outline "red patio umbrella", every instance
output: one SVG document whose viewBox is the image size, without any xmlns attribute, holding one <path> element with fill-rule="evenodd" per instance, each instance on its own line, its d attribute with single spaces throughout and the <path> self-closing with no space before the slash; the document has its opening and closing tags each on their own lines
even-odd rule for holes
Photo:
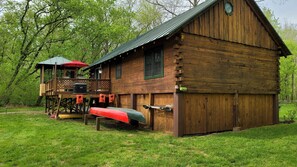
<svg viewBox="0 0 297 167">
<path fill-rule="evenodd" d="M 73 61 L 66 63 L 63 64 L 64 67 L 75 67 L 80 68 L 88 66 L 89 65 L 80 61 L 74 60 Z"/>
</svg>

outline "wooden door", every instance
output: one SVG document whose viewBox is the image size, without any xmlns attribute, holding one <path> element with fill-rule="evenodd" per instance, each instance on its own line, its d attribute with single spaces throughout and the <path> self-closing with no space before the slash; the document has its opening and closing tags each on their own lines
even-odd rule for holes
<svg viewBox="0 0 297 167">
<path fill-rule="evenodd" d="M 243 129 L 251 128 L 256 127 L 273 124 L 273 95 L 239 95 L 239 113 L 238 118 L 239 126 Z"/>
<path fill-rule="evenodd" d="M 144 116 L 146 120 L 146 124 L 149 125 L 150 125 L 150 112 L 149 110 L 144 108 L 143 105 L 150 105 L 150 98 L 149 94 L 138 94 L 140 95 L 136 95 L 136 110 L 142 113 Z"/>
<path fill-rule="evenodd" d="M 185 97 L 185 134 L 191 134 L 216 132 L 232 130 L 233 128 L 233 106 L 234 96 L 230 94 L 186 94 Z"/>
</svg>

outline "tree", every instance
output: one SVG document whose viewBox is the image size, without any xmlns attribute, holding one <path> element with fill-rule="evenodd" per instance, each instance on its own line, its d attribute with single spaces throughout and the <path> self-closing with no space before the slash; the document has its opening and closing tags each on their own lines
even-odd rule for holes
<svg viewBox="0 0 297 167">
<path fill-rule="evenodd" d="M 282 38 L 289 40 L 297 41 L 297 25 L 295 24 L 286 23 L 282 26 L 282 30 L 281 34 Z"/>
<path fill-rule="evenodd" d="M 69 24 L 69 20 L 71 19 L 70 13 L 61 6 L 65 5 L 61 2 L 53 0 L 42 1 L 34 0 L 26 0 L 21 2 L 15 1 L 5 1 L 4 13 L 1 19 L 1 31 L 3 36 L 2 61 L 2 65 L 10 66 L 9 76 L 7 76 L 7 82 L 3 84 L 1 94 L 5 104 L 10 101 L 10 96 L 16 87 L 18 85 L 34 73 L 34 64 L 36 59 L 37 59 L 47 43 L 50 36 L 58 30 L 63 28 L 65 24 Z"/>
<path fill-rule="evenodd" d="M 161 12 L 162 10 L 163 16 L 166 18 L 164 19 L 169 19 L 187 10 L 196 6 L 205 1 L 206 0 L 145 0 L 149 3 L 158 7 Z M 264 0 L 256 0 L 256 2 L 262 2 L 266 0 Z M 287 0 L 281 0 L 281 2 L 285 1 Z"/>
<path fill-rule="evenodd" d="M 295 76 L 297 71 L 297 67 L 296 63 L 297 63 L 296 57 L 297 53 L 297 44 L 296 39 L 297 31 L 295 26 L 287 24 L 283 27 L 281 25 L 278 18 L 274 16 L 274 12 L 270 9 L 269 9 L 265 7 L 262 10 L 266 17 L 275 29 L 282 37 L 284 39 L 286 39 L 285 42 L 288 47 L 291 51 L 293 55 L 286 57 L 288 58 L 282 57 L 280 60 L 280 86 L 281 90 L 280 95 L 280 100 L 282 100 L 291 101 L 295 99 L 296 95 L 296 87 Z"/>
<path fill-rule="evenodd" d="M 287 39 L 286 44 L 291 51 L 293 55 L 286 57 L 288 58 L 282 57 L 280 60 L 280 81 L 281 92 L 280 96 L 281 100 L 291 101 L 295 99 L 296 92 L 295 79 L 295 75 L 297 71 L 297 64 L 296 66 L 297 60 L 296 58 L 297 54 L 297 43 L 296 41 L 288 40 Z"/>
<path fill-rule="evenodd" d="M 0 67 L 1 69 L 0 74 L 1 78 L 0 83 L 0 105 L 6 104 L 10 102 L 18 104 L 31 104 L 38 95 L 38 75 L 34 67 L 36 63 L 57 55 L 61 55 L 72 60 L 76 59 L 91 63 L 92 62 L 121 44 L 134 37 L 142 31 L 133 26 L 136 24 L 134 8 L 132 0 L 126 0 L 132 2 L 127 6 L 122 6 L 115 0 L 90 0 L 86 1 L 76 0 L 46 0 L 42 1 L 36 0 L 6 0 L 0 2 L 0 8 L 1 12 L 0 17 Z M 26 100 L 20 97 L 26 95 Z M 34 91 L 34 96 L 31 95 Z"/>
<path fill-rule="evenodd" d="M 85 61 L 88 57 L 90 62 L 102 55 L 106 54 L 109 50 L 130 38 L 128 33 L 131 29 L 131 24 L 125 20 L 130 17 L 128 12 L 124 9 L 115 5 L 115 0 L 104 0 L 100 1 L 94 0 L 85 1 L 75 0 L 67 0 L 63 1 L 55 0 L 47 0 L 43 1 L 35 0 L 13 1 L 8 0 L 1 3 L 2 15 L 0 15 L 0 31 L 1 35 L 0 44 L 0 68 L 5 69 L 0 71 L 1 78 L 0 97 L 2 105 L 10 102 L 12 97 L 30 92 L 29 88 L 33 88 L 26 83 L 35 83 L 36 90 L 32 92 L 38 93 L 38 83 L 36 71 L 34 67 L 37 62 L 59 54 L 64 55 L 72 60 L 75 57 Z M 90 52 L 98 51 L 91 55 Z M 15 90 L 22 90 L 22 93 Z M 73 56 L 75 53 L 80 55 Z M 117 17 L 120 15 L 124 17 Z"/>
<path fill-rule="evenodd" d="M 264 7 L 263 6 L 262 10 L 264 14 L 270 23 L 278 33 L 281 33 L 281 25 L 279 19 L 280 18 L 275 17 L 275 16 L 274 12 L 271 9 Z"/>
<path fill-rule="evenodd" d="M 135 30 L 132 26 L 132 18 L 134 18 L 134 13 L 130 11 L 125 7 L 120 6 L 116 4 L 114 0 L 106 1 L 102 1 L 91 0 L 87 1 L 83 1 L 79 4 L 81 5 L 80 10 L 77 14 L 72 16 L 73 17 L 73 21 L 70 28 L 67 29 L 70 35 L 70 40 L 65 41 L 63 44 L 63 50 L 58 46 L 62 44 L 54 45 L 51 50 L 50 49 L 51 54 L 63 54 L 67 57 L 72 57 L 76 59 L 90 63 L 104 55 L 119 45 L 134 37 Z"/>
<path fill-rule="evenodd" d="M 204 0 L 167 0 L 145 0 L 149 3 L 156 6 L 162 13 L 165 18 L 165 19 L 169 19 L 193 7 L 198 5 L 201 2 L 206 1 Z"/>
<path fill-rule="evenodd" d="M 151 4 L 144 0 L 141 0 L 139 6 L 139 7 L 136 12 L 135 18 L 136 24 L 137 29 L 139 33 L 143 33 L 148 31 L 161 24 L 162 22 L 162 14 L 161 14 L 156 6 Z"/>
</svg>

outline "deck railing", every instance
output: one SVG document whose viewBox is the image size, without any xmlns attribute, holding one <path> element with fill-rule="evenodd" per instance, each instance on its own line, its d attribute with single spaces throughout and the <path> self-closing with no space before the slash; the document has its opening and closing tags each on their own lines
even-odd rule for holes
<svg viewBox="0 0 297 167">
<path fill-rule="evenodd" d="M 110 79 L 87 79 L 67 78 L 58 78 L 55 80 L 56 79 L 51 80 L 46 83 L 45 84 L 45 89 L 46 95 L 55 95 L 61 93 L 73 93 L 74 88 L 74 84 L 79 83 L 83 83 L 87 85 L 87 93 L 90 94 L 106 93 L 110 93 L 111 85 Z"/>
</svg>

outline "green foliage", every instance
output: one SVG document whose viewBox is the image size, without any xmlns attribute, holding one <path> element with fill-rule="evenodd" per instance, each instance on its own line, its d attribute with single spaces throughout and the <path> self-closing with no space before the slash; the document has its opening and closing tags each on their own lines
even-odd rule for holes
<svg viewBox="0 0 297 167">
<path fill-rule="evenodd" d="M 275 29 L 282 37 L 284 39 L 285 43 L 292 53 L 292 55 L 287 57 L 281 57 L 280 60 L 280 90 L 281 88 L 280 96 L 280 100 L 285 101 L 291 101 L 296 99 L 297 97 L 296 77 L 297 69 L 296 62 L 297 64 L 297 30 L 295 25 L 286 24 L 286 25 L 282 27 L 280 23 L 278 18 L 276 18 L 272 10 L 269 9 L 264 7 L 262 10 L 269 21 Z"/>
<path fill-rule="evenodd" d="M 141 0 L 140 2 L 140 6 L 137 12 L 136 18 L 138 30 L 142 33 L 143 33 L 161 24 L 162 22 L 162 14 L 161 14 L 156 6 L 151 4 L 144 0 Z"/>
<path fill-rule="evenodd" d="M 287 101 L 294 99 L 296 92 L 295 93 L 296 88 L 296 84 L 294 83 L 296 75 L 297 69 L 296 62 L 297 64 L 297 57 L 296 59 L 297 53 L 297 42 L 290 40 L 284 42 L 286 43 L 286 44 L 292 53 L 293 55 L 286 57 L 281 57 L 280 60 L 280 85 L 281 89 L 280 98 Z"/>
<path fill-rule="evenodd" d="M 281 25 L 279 21 L 279 18 L 275 17 L 274 13 L 271 9 L 264 7 L 263 6 L 262 10 L 264 14 L 270 23 L 279 34 L 281 31 Z"/>
<path fill-rule="evenodd" d="M 23 99 L 32 98 L 32 90 L 27 90 L 30 86 L 26 83 L 31 83 L 38 74 L 35 74 L 34 66 L 39 57 L 46 55 L 46 48 L 50 48 L 51 41 L 49 37 L 57 31 L 62 31 L 65 25 L 69 25 L 71 12 L 66 9 L 62 8 L 64 2 L 58 2 L 54 0 L 42 1 L 33 0 L 31 1 L 6 1 L 4 8 L 3 15 L 0 16 L 0 27 L 2 34 L 1 42 L 3 45 L 1 52 L 3 58 L 0 65 L 0 69 L 6 69 L 5 71 L 1 71 L 0 74 L 4 79 L 1 84 L 0 93 L 1 105 L 9 103 L 14 96 L 22 96 L 31 93 L 31 95 L 21 98 Z M 28 103 L 22 100 L 21 99 L 20 103 Z M 15 99 L 17 102 L 19 99 Z"/>
<path fill-rule="evenodd" d="M 284 122 L 291 123 L 295 121 L 297 117 L 297 103 L 290 103 L 288 104 L 283 104 L 279 105 L 281 106 L 280 112 L 280 116 L 279 116 L 282 122 Z"/>
<path fill-rule="evenodd" d="M 287 122 L 294 122 L 294 120 L 295 120 L 297 115 L 297 111 L 295 110 L 289 110 L 287 114 L 285 115 L 284 116 L 284 120 Z"/>
<path fill-rule="evenodd" d="M 137 130 L 112 121 L 111 123 L 102 123 L 102 131 L 96 131 L 94 127 L 94 121 L 90 121 L 88 126 L 82 126 L 83 122 L 80 120 L 75 121 L 71 120 L 59 120 L 49 119 L 42 111 L 38 112 L 31 112 L 27 111 L 18 113 L 4 113 L 0 114 L 0 166 L 111 166 L 295 166 L 297 163 L 296 155 L 297 145 L 297 135 L 296 137 L 297 124 L 285 124 L 252 129 L 239 132 L 229 132 L 204 136 L 195 136 L 179 138 L 175 138 L 168 134 L 153 132 L 141 129 Z"/>
<path fill-rule="evenodd" d="M 282 120 L 284 118 L 284 114 L 285 116 L 288 112 L 288 111 L 297 109 L 295 107 L 297 106 L 293 103 L 281 103 L 280 106 L 279 118 Z"/>
<path fill-rule="evenodd" d="M 0 2 L 0 8 L 1 12 L 0 19 L 0 78 L 0 105 L 11 104 L 34 104 L 38 95 L 39 74 L 34 68 L 36 63 L 58 55 L 73 60 L 80 60 L 90 64 L 116 47 L 140 34 L 146 29 L 148 24 L 151 28 L 156 25 L 154 19 L 158 19 L 160 15 L 157 10 L 151 10 L 142 11 L 142 6 L 134 5 L 135 1 L 131 0 L 118 1 L 114 0 L 89 0 L 85 1 L 77 0 L 67 0 L 63 1 L 49 0 L 42 1 L 36 0 L 30 0 L 14 1 L 6 0 Z M 146 21 L 143 16 L 148 16 L 153 11 L 155 16 Z M 149 9 L 154 9 L 151 5 Z"/>
</svg>

